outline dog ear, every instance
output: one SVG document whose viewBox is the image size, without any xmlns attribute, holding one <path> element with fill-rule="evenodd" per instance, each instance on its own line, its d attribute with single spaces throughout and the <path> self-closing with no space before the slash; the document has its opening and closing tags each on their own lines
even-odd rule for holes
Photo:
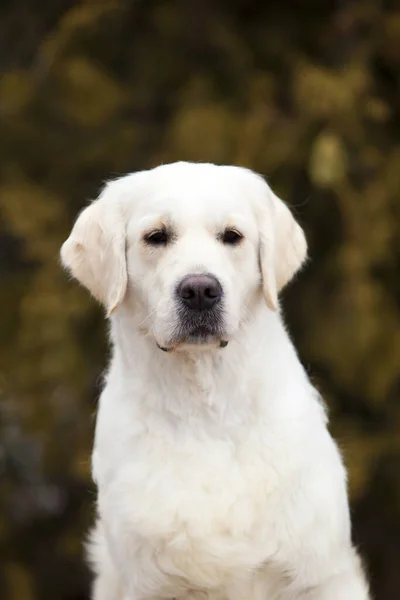
<svg viewBox="0 0 400 600">
<path fill-rule="evenodd" d="M 125 252 L 126 237 L 123 217 L 121 207 L 115 199 L 104 197 L 104 192 L 100 198 L 84 209 L 78 218 L 69 237 L 61 247 L 61 259 L 64 266 L 76 279 L 90 291 L 93 296 L 105 306 L 108 317 L 118 307 L 125 295 L 127 284 L 127 270 Z"/>
<path fill-rule="evenodd" d="M 278 293 L 293 277 L 305 261 L 307 254 L 307 244 L 303 230 L 294 218 L 288 207 L 268 188 L 269 196 L 268 200 L 270 210 L 263 209 L 263 216 L 261 220 L 261 230 L 260 259 L 264 294 L 268 307 L 275 312 L 278 308 Z"/>
</svg>

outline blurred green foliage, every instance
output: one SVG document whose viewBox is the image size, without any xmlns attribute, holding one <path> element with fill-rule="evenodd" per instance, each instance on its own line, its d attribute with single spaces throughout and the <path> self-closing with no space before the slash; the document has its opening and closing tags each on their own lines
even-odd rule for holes
<svg viewBox="0 0 400 600">
<path fill-rule="evenodd" d="M 276 3 L 248 0 L 105 1 L 43 0 L 4 0 L 0 8 L 0 590 L 4 600 L 86 599 L 88 576 L 82 560 L 81 544 L 92 513 L 89 457 L 98 384 L 106 358 L 105 329 L 100 310 L 78 286 L 70 284 L 58 265 L 58 251 L 78 211 L 108 177 L 178 159 L 232 163 L 248 166 L 266 175 L 277 192 L 288 201 L 306 230 L 312 259 L 307 269 L 285 294 L 284 303 L 289 324 L 303 361 L 326 398 L 331 411 L 333 433 L 339 438 L 349 466 L 356 539 L 368 560 L 376 600 L 396 600 L 400 586 L 400 243 L 400 7 L 396 1 L 358 1 L 309 0 Z"/>
</svg>

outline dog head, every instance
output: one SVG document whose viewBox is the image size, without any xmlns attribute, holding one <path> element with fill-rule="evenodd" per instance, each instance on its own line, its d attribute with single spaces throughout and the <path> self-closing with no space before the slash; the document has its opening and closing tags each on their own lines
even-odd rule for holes
<svg viewBox="0 0 400 600">
<path fill-rule="evenodd" d="M 109 316 L 122 305 L 130 312 L 140 330 L 153 336 L 158 346 L 165 350 L 194 344 L 205 346 L 231 339 L 249 315 L 262 290 L 268 306 L 273 311 L 278 310 L 278 293 L 299 269 L 306 257 L 306 242 L 303 232 L 284 203 L 276 197 L 261 177 L 244 168 L 206 164 L 174 163 L 123 177 L 107 184 L 98 199 L 82 211 L 61 251 L 62 263 L 105 307 Z"/>
</svg>

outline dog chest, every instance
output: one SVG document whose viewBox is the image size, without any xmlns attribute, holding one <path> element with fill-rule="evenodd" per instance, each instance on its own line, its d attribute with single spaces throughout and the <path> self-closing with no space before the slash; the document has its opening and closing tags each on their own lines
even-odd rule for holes
<svg viewBox="0 0 400 600">
<path fill-rule="evenodd" d="M 206 570 L 213 585 L 234 568 L 253 568 L 276 550 L 276 541 L 268 533 L 274 526 L 273 510 L 279 478 L 276 468 L 272 468 L 268 449 L 250 437 L 237 447 L 228 440 L 205 440 L 183 444 L 150 443 L 144 438 L 138 439 L 128 453 L 130 460 L 126 460 L 127 448 L 123 452 L 108 481 L 99 482 L 99 505 L 102 518 L 121 547 L 121 539 L 126 539 L 126 544 L 148 548 L 156 564 L 165 563 L 164 569 L 176 570 L 193 580 L 197 580 L 199 568 Z"/>
</svg>

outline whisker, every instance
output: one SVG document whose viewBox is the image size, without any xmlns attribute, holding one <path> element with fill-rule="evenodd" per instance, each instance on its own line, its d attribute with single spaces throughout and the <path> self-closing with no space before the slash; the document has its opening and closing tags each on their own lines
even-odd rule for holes
<svg viewBox="0 0 400 600">
<path fill-rule="evenodd" d="M 150 314 L 145 317 L 141 323 L 139 323 L 138 327 L 140 327 L 153 315 L 156 311 L 156 309 L 151 312 L 150 313 Z"/>
</svg>

